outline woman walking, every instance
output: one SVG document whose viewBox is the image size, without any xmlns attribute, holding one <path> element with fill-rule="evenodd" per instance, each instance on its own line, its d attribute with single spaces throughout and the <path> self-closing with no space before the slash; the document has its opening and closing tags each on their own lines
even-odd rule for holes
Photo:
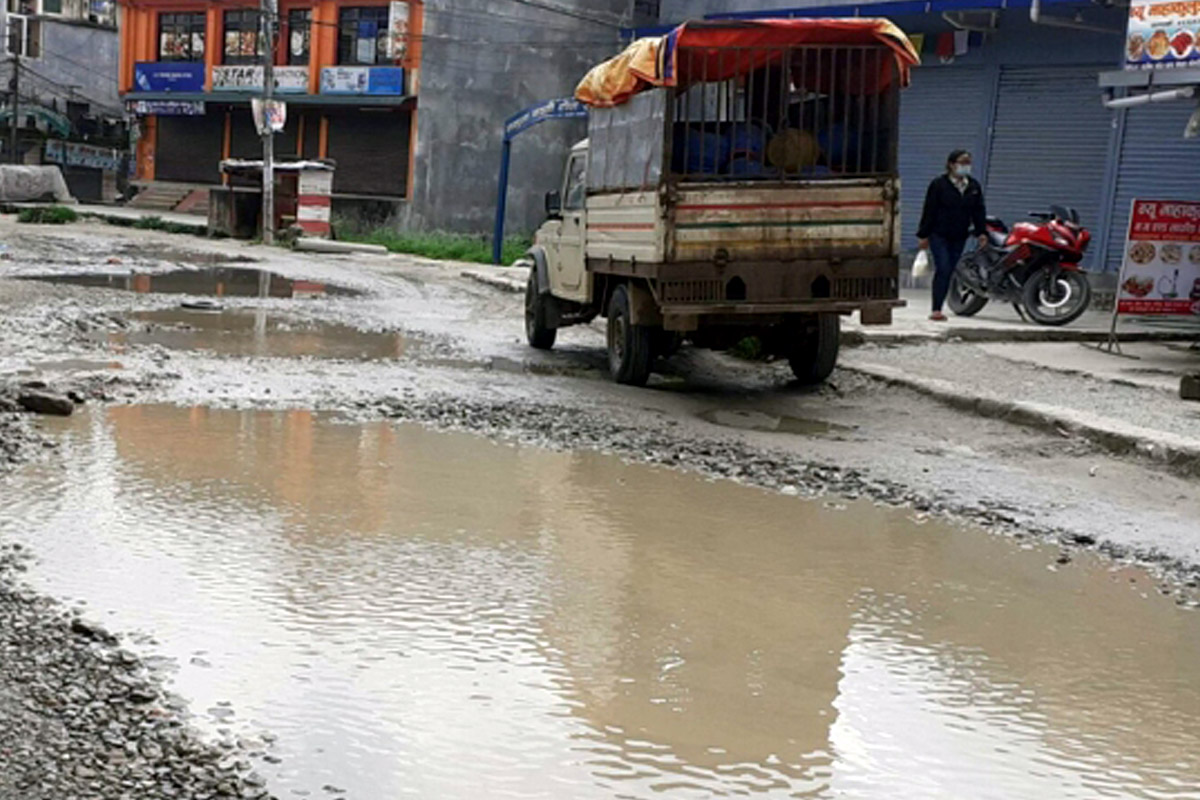
<svg viewBox="0 0 1200 800">
<path fill-rule="evenodd" d="M 931 321 L 946 321 L 942 310 L 949 288 L 952 276 L 970 235 L 978 237 L 981 248 L 987 244 L 984 200 L 981 185 L 970 175 L 972 163 L 971 154 L 965 150 L 954 150 L 948 155 L 946 172 L 932 181 L 929 185 L 917 234 L 921 250 L 928 249 L 934 264 L 933 295 Z"/>
</svg>

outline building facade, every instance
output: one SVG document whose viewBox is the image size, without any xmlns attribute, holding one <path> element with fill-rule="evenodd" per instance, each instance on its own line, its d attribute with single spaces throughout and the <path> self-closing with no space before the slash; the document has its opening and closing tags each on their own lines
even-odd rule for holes
<svg viewBox="0 0 1200 800">
<path fill-rule="evenodd" d="M 1119 109 L 1106 107 L 1101 82 L 1111 83 L 1124 64 L 1127 6 L 1044 0 L 1033 10 L 1030 0 L 943 0 L 849 5 L 791 0 L 663 0 L 661 24 L 706 17 L 769 16 L 887 16 L 922 44 L 922 63 L 901 99 L 900 161 L 903 229 L 912 246 L 926 184 L 942 169 L 949 150 L 962 146 L 974 152 L 976 174 L 984 185 L 990 212 L 1010 222 L 1053 203 L 1076 207 L 1095 238 L 1086 263 L 1092 270 L 1114 272 L 1119 269 L 1132 201 L 1137 196 L 1168 200 L 1200 200 L 1200 139 L 1184 139 L 1184 130 L 1197 106 L 1194 98 Z M 1200 67 L 1170 70 L 1176 85 L 1200 84 Z M 1134 81 L 1117 81 L 1112 96 L 1141 91 Z"/>
<path fill-rule="evenodd" d="M 659 7 L 641 0 L 279 0 L 280 32 L 274 58 L 278 94 L 288 105 L 287 124 L 275 147 L 278 156 L 334 159 L 334 214 L 368 216 L 406 227 L 477 232 L 491 230 L 504 119 L 539 100 L 570 95 L 585 70 L 621 47 L 621 31 L 636 22 L 656 21 Z M 122 0 L 120 94 L 138 118 L 137 179 L 142 184 L 212 185 L 221 181 L 217 166 L 222 158 L 261 156 L 249 102 L 261 89 L 257 4 L 224 0 Z M 545 125 L 524 137 L 514 151 L 509 222 L 516 230 L 537 225 L 544 191 L 557 183 L 566 151 L 586 132 L 583 124 Z"/>
<path fill-rule="evenodd" d="M 18 154 L 12 155 L 10 136 L 4 135 L 1 155 L 5 162 L 59 163 L 72 193 L 81 199 L 96 201 L 115 198 L 127 144 L 123 110 L 117 94 L 118 41 L 115 6 L 107 0 L 8 0 L 0 9 L 4 30 L 4 55 L 0 63 L 0 82 L 5 90 L 5 128 L 12 123 L 14 68 L 18 70 L 15 83 L 17 96 Z"/>
</svg>

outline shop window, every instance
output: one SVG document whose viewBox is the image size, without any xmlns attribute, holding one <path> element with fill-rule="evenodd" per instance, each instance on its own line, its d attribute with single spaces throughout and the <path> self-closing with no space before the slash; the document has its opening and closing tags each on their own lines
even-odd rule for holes
<svg viewBox="0 0 1200 800">
<path fill-rule="evenodd" d="M 223 57 L 222 64 L 242 64 L 259 63 L 262 59 L 262 50 L 260 46 L 259 25 L 259 13 L 255 10 L 233 10 L 224 12 L 224 23 Z"/>
<path fill-rule="evenodd" d="M 159 61 L 198 62 L 204 60 L 206 19 L 203 12 L 196 13 L 159 13 Z"/>
<path fill-rule="evenodd" d="M 288 65 L 308 65 L 310 61 L 310 52 L 312 13 L 312 9 L 293 9 L 288 12 L 287 19 Z"/>
<path fill-rule="evenodd" d="M 387 55 L 388 16 L 389 10 L 386 5 L 373 7 L 349 7 L 340 9 L 338 29 L 339 38 L 338 51 L 338 65 L 365 65 L 389 63 Z"/>
</svg>

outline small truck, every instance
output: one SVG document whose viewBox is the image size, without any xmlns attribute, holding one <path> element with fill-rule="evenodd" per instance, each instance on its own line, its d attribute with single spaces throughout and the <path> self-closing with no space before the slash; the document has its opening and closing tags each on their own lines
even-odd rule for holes
<svg viewBox="0 0 1200 800">
<path fill-rule="evenodd" d="M 685 24 L 664 37 L 638 40 L 621 55 L 592 69 L 575 94 L 589 107 L 588 138 L 571 149 L 559 189 L 546 193 L 546 219 L 522 263 L 530 269 L 525 298 L 525 332 L 532 348 L 551 349 L 559 328 L 606 317 L 610 375 L 621 384 L 645 385 L 656 358 L 669 356 L 685 340 L 700 348 L 729 349 L 746 337 L 757 336 L 764 352 L 787 358 L 798 381 L 817 384 L 830 376 L 838 357 L 841 316 L 859 312 L 862 324 L 889 324 L 897 299 L 900 244 L 897 160 L 899 94 L 917 57 L 905 35 L 884 19 L 786 20 Z"/>
</svg>

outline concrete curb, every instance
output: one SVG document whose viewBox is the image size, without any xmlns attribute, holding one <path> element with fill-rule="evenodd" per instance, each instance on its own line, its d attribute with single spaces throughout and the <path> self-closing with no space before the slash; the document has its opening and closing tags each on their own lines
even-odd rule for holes
<svg viewBox="0 0 1200 800">
<path fill-rule="evenodd" d="M 1108 331 L 1074 330 L 1067 328 L 1023 329 L 981 328 L 959 328 L 949 327 L 939 332 L 920 332 L 870 331 L 859 329 L 849 329 L 842 332 L 841 340 L 844 345 L 852 347 L 866 344 L 895 345 L 966 342 L 971 343 L 1037 342 L 1050 343 L 1102 343 L 1108 340 Z M 1124 343 L 1149 342 L 1193 341 L 1197 332 L 1147 331 L 1117 333 L 1117 340 Z"/>
<path fill-rule="evenodd" d="M 502 274 L 497 274 L 482 270 L 462 270 L 459 275 L 481 284 L 489 286 L 510 293 L 523 293 L 525 289 L 525 282 L 515 280 Z"/>
<path fill-rule="evenodd" d="M 1039 403 L 1008 400 L 989 394 L 971 391 L 949 381 L 914 376 L 897 369 L 880 365 L 856 363 L 843 363 L 841 368 L 895 385 L 902 386 L 932 398 L 952 408 L 986 417 L 1000 419 L 1052 433 L 1077 435 L 1116 455 L 1136 454 L 1160 462 L 1179 475 L 1191 478 L 1200 477 L 1200 441 L 1134 425 L 1088 413 Z"/>
</svg>

